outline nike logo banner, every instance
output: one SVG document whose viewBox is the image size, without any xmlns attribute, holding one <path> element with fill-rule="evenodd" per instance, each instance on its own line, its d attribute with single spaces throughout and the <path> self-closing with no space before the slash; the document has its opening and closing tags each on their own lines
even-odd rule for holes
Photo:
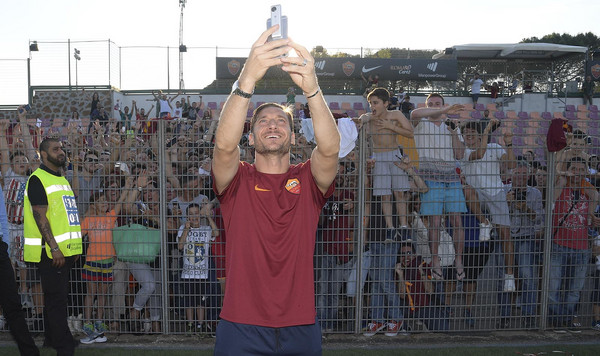
<svg viewBox="0 0 600 356">
<path fill-rule="evenodd" d="M 315 68 L 317 76 L 335 79 L 361 79 L 362 75 L 366 78 L 376 75 L 385 80 L 422 80 L 453 81 L 457 80 L 457 60 L 453 59 L 444 60 L 422 59 L 391 59 L 369 58 L 356 58 L 352 57 L 338 58 L 325 57 L 316 59 Z M 217 79 L 236 79 L 238 73 L 232 74 L 231 70 L 233 62 L 234 67 L 243 67 L 246 58 L 232 57 L 217 57 L 216 73 Z M 287 74 L 277 67 L 271 67 L 264 77 L 271 78 L 284 78 Z"/>
</svg>

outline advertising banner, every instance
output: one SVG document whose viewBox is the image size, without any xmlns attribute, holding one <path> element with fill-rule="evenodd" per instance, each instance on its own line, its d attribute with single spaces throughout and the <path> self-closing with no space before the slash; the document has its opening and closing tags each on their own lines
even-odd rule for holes
<svg viewBox="0 0 600 356">
<path fill-rule="evenodd" d="M 418 59 L 387 59 L 365 58 L 315 58 L 315 64 L 317 77 L 326 77 L 334 79 L 357 79 L 378 75 L 381 80 L 422 80 L 445 81 L 453 81 L 457 79 L 457 60 L 452 59 L 446 60 Z M 236 57 L 216 57 L 217 79 L 233 79 L 237 78 L 246 58 Z M 277 68 L 271 68 L 264 77 L 282 77 L 284 72 Z"/>
</svg>

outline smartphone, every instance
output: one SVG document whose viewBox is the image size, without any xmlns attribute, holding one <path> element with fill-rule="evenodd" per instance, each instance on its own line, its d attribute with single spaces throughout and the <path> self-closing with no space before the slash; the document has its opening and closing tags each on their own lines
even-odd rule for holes
<svg viewBox="0 0 600 356">
<path fill-rule="evenodd" d="M 25 111 L 27 112 L 31 110 L 31 108 L 29 104 L 26 104 L 24 107 L 19 109 L 19 113 L 23 113 Z"/>
<path fill-rule="evenodd" d="M 275 32 L 269 37 L 269 41 L 281 39 L 286 39 L 288 35 L 287 33 L 288 25 L 287 16 L 282 16 L 281 5 L 280 4 L 271 6 L 270 11 L 271 17 L 267 21 L 267 29 L 279 24 L 279 29 Z"/>
<path fill-rule="evenodd" d="M 448 119 L 448 120 L 445 121 L 445 124 L 451 128 L 452 130 L 456 130 L 456 125 L 453 121 Z"/>
</svg>

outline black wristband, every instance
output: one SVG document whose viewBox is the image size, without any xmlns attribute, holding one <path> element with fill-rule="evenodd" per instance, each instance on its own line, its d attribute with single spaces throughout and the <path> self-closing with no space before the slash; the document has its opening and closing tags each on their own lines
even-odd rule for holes
<svg viewBox="0 0 600 356">
<path fill-rule="evenodd" d="M 316 92 L 313 94 L 309 96 L 306 96 L 307 99 L 314 97 L 320 92 L 320 88 L 318 88 Z"/>
</svg>

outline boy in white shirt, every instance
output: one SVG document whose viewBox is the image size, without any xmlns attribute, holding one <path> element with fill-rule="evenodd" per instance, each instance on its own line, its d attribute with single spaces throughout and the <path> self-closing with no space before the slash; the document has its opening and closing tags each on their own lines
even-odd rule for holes
<svg viewBox="0 0 600 356">
<path fill-rule="evenodd" d="M 461 164 L 467 183 L 476 190 L 481 204 L 486 207 L 492 219 L 492 223 L 497 227 L 503 250 L 505 266 L 504 292 L 515 292 L 515 284 L 513 268 L 514 264 L 514 247 L 511 240 L 510 231 L 510 215 L 503 183 L 500 177 L 500 164 L 506 164 L 508 169 L 514 167 L 516 159 L 512 150 L 512 132 L 506 132 L 503 137 L 506 149 L 495 143 L 488 143 L 489 135 L 499 124 L 498 120 L 493 118 L 482 132 L 481 122 L 475 121 L 468 122 L 461 127 L 461 131 L 466 146 L 464 155 Z M 490 222 L 482 222 L 480 226 L 480 239 L 489 239 Z"/>
<path fill-rule="evenodd" d="M 181 277 L 183 286 L 184 300 L 188 332 L 198 332 L 202 331 L 205 312 L 204 310 L 207 292 L 209 291 L 209 276 L 210 242 L 214 241 L 219 234 L 218 229 L 210 214 L 210 211 L 203 212 L 198 204 L 193 203 L 188 206 L 186 211 L 187 219 L 186 223 L 179 228 L 178 237 L 178 247 L 182 252 L 183 260 Z M 208 225 L 202 225 L 203 220 L 208 221 Z M 197 317 L 197 324 L 194 326 L 195 316 Z"/>
</svg>

